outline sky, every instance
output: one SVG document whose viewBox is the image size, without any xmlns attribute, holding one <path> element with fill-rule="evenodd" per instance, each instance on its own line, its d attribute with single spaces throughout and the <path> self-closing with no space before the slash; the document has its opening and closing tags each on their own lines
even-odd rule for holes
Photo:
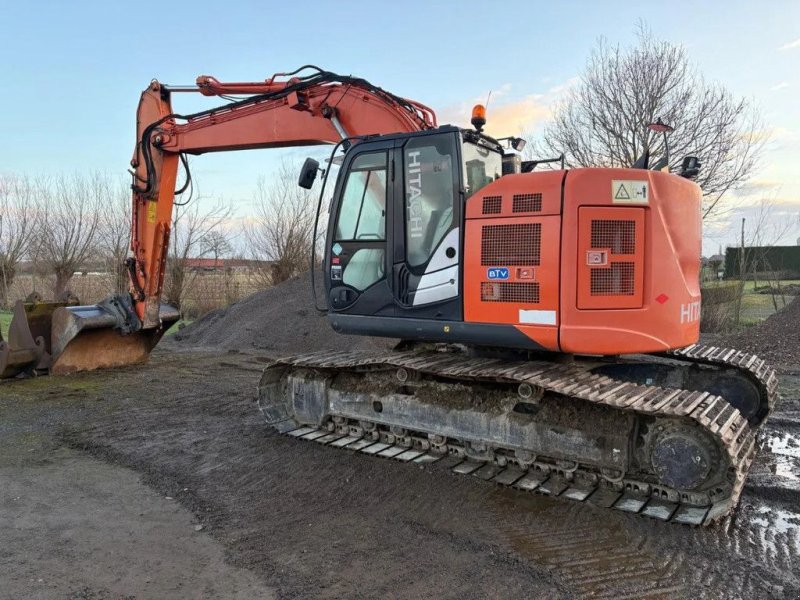
<svg viewBox="0 0 800 600">
<path fill-rule="evenodd" d="M 783 243 L 795 243 L 800 234 L 800 17 L 799 1 L 649 2 L 421 1 L 303 1 L 152 2 L 0 0 L 0 51 L 4 91 L 0 96 L 0 174 L 42 174 L 99 171 L 124 176 L 134 147 L 135 112 L 140 93 L 154 77 L 167 84 L 191 84 L 199 74 L 212 75 L 223 81 L 258 81 L 308 63 L 339 73 L 358 75 L 394 93 L 421 101 L 437 110 L 440 122 L 468 126 L 469 108 L 492 93 L 488 116 L 490 133 L 511 134 L 539 130 L 563 92 L 576 82 L 593 47 L 602 36 L 612 44 L 635 44 L 637 24 L 643 21 L 657 37 L 686 47 L 695 66 L 710 81 L 720 83 L 736 95 L 752 100 L 761 110 L 769 139 L 759 170 L 741 192 L 732 197 L 725 218 L 707 226 L 703 253 L 711 254 L 738 239 L 742 216 L 752 225 L 760 218 L 762 199 L 771 204 L 765 221 Z M 295 162 L 308 155 L 327 155 L 316 148 L 209 154 L 192 160 L 202 203 L 231 205 L 240 219 L 253 211 L 252 193 L 259 176 L 271 176 L 284 160 Z M 217 101 L 180 94 L 173 98 L 173 107 L 180 113 L 213 106 Z"/>
</svg>

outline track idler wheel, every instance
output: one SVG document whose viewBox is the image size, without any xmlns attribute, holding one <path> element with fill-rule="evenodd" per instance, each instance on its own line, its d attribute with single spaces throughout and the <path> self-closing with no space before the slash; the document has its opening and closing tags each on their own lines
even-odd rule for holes
<svg viewBox="0 0 800 600">
<path fill-rule="evenodd" d="M 680 424 L 660 425 L 653 438 L 650 453 L 650 459 L 653 470 L 664 485 L 681 490 L 695 490 L 702 486 L 713 474 L 718 463 L 718 453 L 714 445 L 703 432 L 697 428 Z"/>
</svg>

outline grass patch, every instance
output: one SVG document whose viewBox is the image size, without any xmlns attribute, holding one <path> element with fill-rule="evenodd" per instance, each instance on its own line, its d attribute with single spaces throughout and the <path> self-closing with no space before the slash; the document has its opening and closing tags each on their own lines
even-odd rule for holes
<svg viewBox="0 0 800 600">
<path fill-rule="evenodd" d="M 192 319 L 187 319 L 185 320 L 180 320 L 171 327 L 164 335 L 164 337 L 170 336 L 179 331 L 183 326 L 187 326 L 194 322 Z"/>
<path fill-rule="evenodd" d="M 12 312 L 7 310 L 0 310 L 0 333 L 3 339 L 7 339 L 8 333 L 8 329 L 12 316 Z"/>
</svg>

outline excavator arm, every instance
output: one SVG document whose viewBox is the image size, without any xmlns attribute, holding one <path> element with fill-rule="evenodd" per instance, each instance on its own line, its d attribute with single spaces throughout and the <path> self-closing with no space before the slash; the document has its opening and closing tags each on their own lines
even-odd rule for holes
<svg viewBox="0 0 800 600">
<path fill-rule="evenodd" d="M 353 143 L 372 135 L 420 131 L 437 126 L 434 111 L 415 101 L 396 96 L 360 78 L 339 75 L 308 65 L 291 73 L 280 73 L 260 83 L 223 83 L 210 76 L 199 76 L 194 86 L 167 86 L 154 80 L 142 94 L 137 111 L 137 141 L 132 161 L 133 177 L 131 255 L 126 262 L 130 279 L 130 294 L 110 296 L 96 305 L 76 306 L 67 302 L 20 302 L 16 308 L 8 342 L 0 338 L 0 379 L 32 371 L 62 373 L 144 362 L 165 331 L 178 319 L 178 310 L 160 303 L 173 217 L 175 195 L 185 190 L 191 179 L 186 155 L 247 149 L 332 144 L 348 138 Z M 174 114 L 171 101 L 174 93 L 195 93 L 227 100 L 225 105 L 187 115 Z M 182 189 L 176 189 L 180 163 L 185 167 L 186 179 Z"/>
<path fill-rule="evenodd" d="M 142 94 L 137 113 L 137 143 L 132 162 L 134 170 L 131 256 L 129 263 L 133 304 L 143 329 L 160 327 L 159 308 L 172 221 L 172 215 L 180 161 L 186 167 L 185 155 L 237 150 L 330 144 L 336 143 L 343 139 L 428 129 L 436 126 L 436 117 L 431 109 L 417 102 L 393 95 L 362 79 L 337 75 L 310 66 L 288 74 L 277 74 L 263 82 L 249 83 L 222 83 L 210 76 L 198 76 L 196 86 L 170 87 L 154 81 Z M 222 106 L 188 115 L 173 114 L 171 103 L 172 93 L 196 93 L 230 99 L 232 95 L 247 95 Z M 297 76 L 300 72 L 312 70 L 311 75 Z"/>
</svg>

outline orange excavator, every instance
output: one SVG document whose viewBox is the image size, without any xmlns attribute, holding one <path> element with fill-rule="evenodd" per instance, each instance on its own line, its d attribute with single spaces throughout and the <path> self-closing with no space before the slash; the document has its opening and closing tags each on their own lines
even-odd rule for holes
<svg viewBox="0 0 800 600">
<path fill-rule="evenodd" d="M 431 463 L 524 491 L 535 491 L 679 523 L 708 525 L 734 509 L 756 450 L 755 437 L 777 399 L 776 373 L 759 358 L 733 349 L 698 345 L 700 308 L 701 193 L 692 179 L 701 165 L 695 157 L 686 157 L 679 173 L 665 172 L 668 156 L 651 166 L 647 155 L 628 168 L 536 169 L 540 161 L 521 161 L 519 138 L 496 139 L 484 134 L 485 110 L 476 106 L 470 128 L 437 125 L 433 110 L 359 79 L 307 67 L 257 83 L 224 83 L 200 76 L 195 87 L 169 87 L 155 81 L 143 92 L 138 110 L 134 172 L 132 255 L 128 260 L 132 292 L 92 306 L 60 306 L 54 310 L 51 345 L 41 343 L 55 373 L 142 361 L 178 314 L 160 301 L 180 163 L 190 181 L 186 154 L 332 143 L 316 214 L 330 179 L 333 189 L 322 262 L 325 312 L 337 332 L 399 338 L 395 351 L 379 354 L 331 351 L 277 359 L 265 369 L 259 388 L 259 406 L 268 424 L 289 436 L 355 452 L 424 465 Z M 176 92 L 196 92 L 229 100 L 229 104 L 188 115 L 174 114 L 170 97 Z M 320 168 L 316 160 L 306 160 L 298 184 L 311 189 Z M 329 177 L 334 165 L 340 165 L 335 182 Z"/>
</svg>

